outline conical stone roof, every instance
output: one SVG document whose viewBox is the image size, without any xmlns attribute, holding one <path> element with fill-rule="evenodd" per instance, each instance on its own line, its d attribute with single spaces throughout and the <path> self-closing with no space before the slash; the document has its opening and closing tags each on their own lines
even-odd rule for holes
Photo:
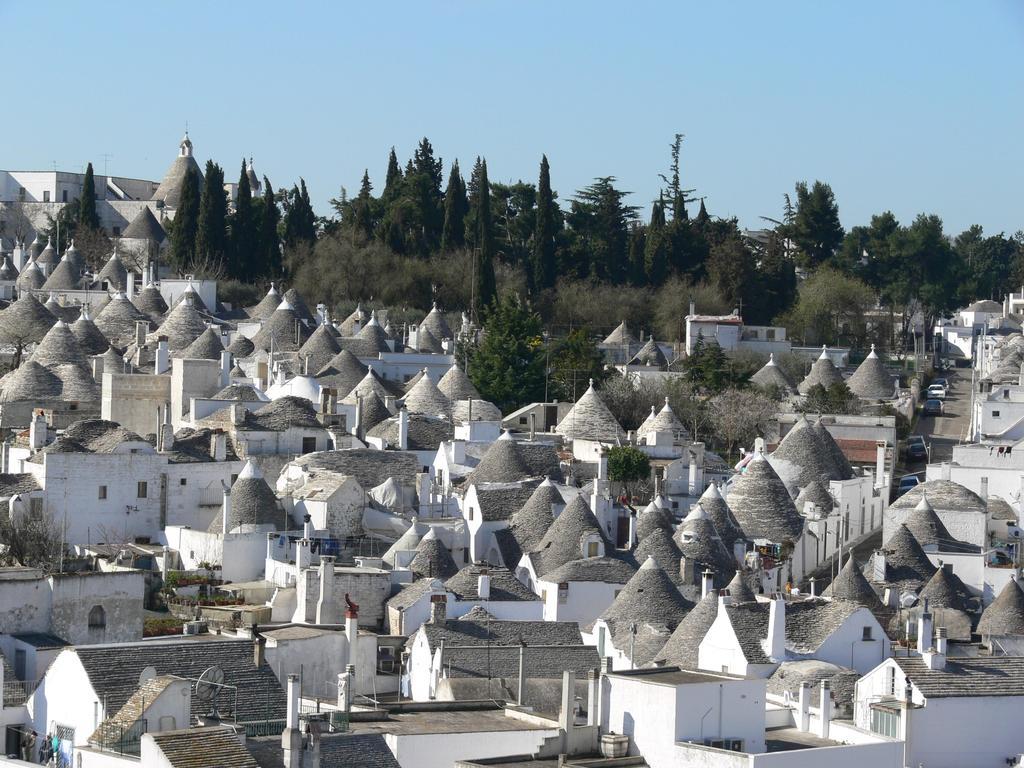
<svg viewBox="0 0 1024 768">
<path fill-rule="evenodd" d="M 698 669 L 698 656 L 699 646 L 717 617 L 719 596 L 717 590 L 712 590 L 705 596 L 682 618 L 669 638 L 654 657 L 654 663 L 658 665 L 670 665 L 693 670 Z"/>
<path fill-rule="evenodd" d="M 22 270 L 18 276 L 15 285 L 20 294 L 30 291 L 41 289 L 46 280 L 45 276 L 35 261 L 30 261 Z"/>
<path fill-rule="evenodd" d="M 230 508 L 227 525 L 228 533 L 242 526 L 261 525 L 270 525 L 280 531 L 285 523 L 284 514 L 279 501 L 257 466 L 249 460 L 230 489 Z M 217 514 L 208 529 L 212 532 L 219 532 L 223 530 L 223 517 Z"/>
<path fill-rule="evenodd" d="M 71 330 L 77 341 L 80 348 L 85 355 L 90 356 L 101 354 L 106 351 L 109 346 L 109 342 L 90 317 L 86 307 L 82 311 L 79 317 L 71 326 Z"/>
<path fill-rule="evenodd" d="M 403 406 L 411 413 L 435 416 L 450 412 L 451 404 L 428 375 L 424 375 L 402 399 Z"/>
<path fill-rule="evenodd" d="M 773 468 L 787 483 L 800 487 L 807 486 L 814 482 L 824 482 L 841 479 L 842 471 L 835 464 L 831 455 L 805 416 L 801 415 L 769 458 Z"/>
<path fill-rule="evenodd" d="M 668 362 L 661 350 L 651 336 L 648 340 L 627 364 L 635 366 L 651 366 L 661 368 L 667 367 Z"/>
<path fill-rule="evenodd" d="M 44 265 L 55 266 L 60 260 L 59 255 L 53 245 L 52 239 L 48 238 L 46 245 L 38 255 L 35 260 L 40 267 Z"/>
<path fill-rule="evenodd" d="M 852 466 L 840 447 L 819 417 L 812 426 L 821 444 L 832 458 L 832 463 L 839 476 L 835 479 L 844 480 L 852 479 L 855 475 Z"/>
<path fill-rule="evenodd" d="M 284 302 L 288 303 L 297 316 L 301 319 L 307 321 L 313 321 L 313 316 L 308 306 L 296 289 L 292 288 L 285 292 L 284 297 Z"/>
<path fill-rule="evenodd" d="M 482 399 L 480 394 L 467 375 L 458 364 L 453 364 L 451 368 L 444 374 L 438 383 L 438 388 L 452 403 L 459 400 Z"/>
<path fill-rule="evenodd" d="M 250 339 L 238 332 L 228 345 L 227 349 L 235 359 L 244 359 L 253 354 L 255 348 Z"/>
<path fill-rule="evenodd" d="M 331 333 L 329 324 L 321 324 L 313 332 L 299 350 L 298 355 L 299 360 L 305 365 L 308 359 L 308 370 L 312 373 L 319 371 L 327 365 L 341 350 L 336 337 Z"/>
<path fill-rule="evenodd" d="M 179 205 L 181 193 L 187 173 L 191 172 L 196 174 L 197 187 L 202 188 L 203 176 L 200 168 L 192 153 L 192 146 L 186 134 L 181 144 L 182 150 L 172 163 L 153 196 L 153 200 L 162 200 L 168 208 L 176 209 Z"/>
<path fill-rule="evenodd" d="M 122 239 L 149 240 L 160 244 L 166 237 L 166 233 L 148 206 L 142 208 L 129 225 L 121 234 Z"/>
<path fill-rule="evenodd" d="M 736 558 L 726 549 L 711 520 L 698 503 L 683 522 L 675 536 L 675 540 L 682 554 L 689 561 L 694 563 L 694 573 L 698 574 L 708 569 L 714 572 L 716 585 L 726 584 L 736 570 Z"/>
<path fill-rule="evenodd" d="M 58 291 L 65 290 L 76 290 L 82 287 L 82 273 L 74 267 L 74 263 L 65 257 L 57 265 L 47 278 L 43 285 L 44 290 Z"/>
<path fill-rule="evenodd" d="M 252 319 L 264 320 L 268 319 L 282 302 L 282 298 L 272 282 L 267 293 L 258 304 L 248 310 L 248 314 Z"/>
<path fill-rule="evenodd" d="M 184 350 L 208 329 L 207 320 L 188 298 L 175 304 L 156 331 L 156 336 L 167 336 L 168 346 L 171 351 Z"/>
<path fill-rule="evenodd" d="M 0 385 L 0 401 L 6 402 L 55 400 L 60 399 L 63 387 L 62 381 L 53 373 L 30 359 L 4 377 Z"/>
<path fill-rule="evenodd" d="M 376 319 L 375 314 L 371 313 L 371 318 L 359 331 L 355 337 L 346 337 L 339 342 L 343 349 L 347 349 L 358 357 L 377 357 L 380 353 L 391 351 L 386 334 Z"/>
<path fill-rule="evenodd" d="M 419 325 L 420 329 L 429 331 L 432 336 L 439 342 L 444 340 L 453 338 L 453 333 L 443 314 L 439 310 L 435 302 L 430 311 Z"/>
<path fill-rule="evenodd" d="M 788 394 L 795 394 L 797 389 L 778 365 L 774 362 L 774 355 L 772 352 L 767 363 L 750 377 L 751 384 L 767 390 L 776 390 Z"/>
<path fill-rule="evenodd" d="M 872 344 L 870 353 L 860 365 L 846 383 L 852 392 L 862 399 L 871 400 L 890 399 L 894 397 L 896 388 L 893 377 L 888 373 L 882 361 L 876 353 L 874 344 Z"/>
<path fill-rule="evenodd" d="M 0 266 L 0 280 L 5 281 L 16 281 L 19 274 L 13 263 L 9 254 L 4 254 L 2 266 Z"/>
<path fill-rule="evenodd" d="M 310 333 L 290 304 L 284 300 L 265 322 L 251 340 L 257 350 L 264 351 L 287 352 L 296 352 L 309 337 Z"/>
<path fill-rule="evenodd" d="M 59 320 L 51 328 L 36 347 L 32 355 L 31 359 L 44 367 L 53 368 L 59 365 L 69 363 L 81 365 L 86 365 L 86 358 L 68 324 Z"/>
<path fill-rule="evenodd" d="M 618 346 L 631 344 L 637 341 L 629 330 L 624 319 L 603 341 L 603 345 Z"/>
<path fill-rule="evenodd" d="M 416 554 L 409 564 L 409 570 L 421 578 L 434 578 L 446 580 L 457 574 L 458 569 L 450 552 L 437 535 L 437 531 L 432 528 L 421 539 L 416 548 Z"/>
<path fill-rule="evenodd" d="M 531 551 L 535 572 L 539 577 L 567 563 L 584 557 L 583 541 L 586 536 L 595 535 L 606 541 L 603 531 L 585 499 L 578 495 L 569 503 L 548 529 L 535 549 Z"/>
<path fill-rule="evenodd" d="M 948 530 L 930 504 L 926 495 L 922 495 L 921 499 L 910 514 L 905 518 L 904 523 L 914 537 L 922 547 L 934 547 L 941 551 L 967 551 L 976 550 L 976 547 L 957 540 Z"/>
<path fill-rule="evenodd" d="M 96 316 L 94 323 L 113 346 L 124 349 L 135 341 L 136 322 L 141 321 L 146 322 L 149 328 L 150 319 L 138 310 L 130 300 L 122 293 L 117 292 Z"/>
<path fill-rule="evenodd" d="M 652 502 L 637 514 L 636 531 L 637 539 L 641 542 L 656 529 L 664 529 L 671 534 L 674 529 L 674 519 L 671 512 Z"/>
<path fill-rule="evenodd" d="M 73 323 L 79 317 L 81 310 L 80 306 L 74 305 L 63 306 L 57 299 L 51 291 L 48 300 L 44 303 L 44 307 L 59 320 L 69 323 Z"/>
<path fill-rule="evenodd" d="M 101 395 L 101 389 L 88 368 L 84 363 L 69 363 L 55 366 L 52 370 L 61 381 L 62 385 L 61 400 L 68 402 L 98 402 Z"/>
<path fill-rule="evenodd" d="M 976 631 L 983 636 L 1024 635 L 1024 593 L 1017 582 L 1011 579 L 1003 588 L 993 601 L 983 612 Z"/>
<path fill-rule="evenodd" d="M 670 530 L 658 527 L 652 530 L 641 540 L 633 552 L 633 557 L 637 563 L 645 563 L 649 558 L 653 558 L 669 577 L 672 582 L 681 587 L 682 578 L 680 564 L 682 552 L 674 539 Z"/>
<path fill-rule="evenodd" d="M 32 294 L 24 293 L 19 298 L 0 312 L 0 342 L 12 344 L 23 344 L 41 341 L 49 329 L 57 322 L 57 318 L 51 313 Z"/>
<path fill-rule="evenodd" d="M 750 579 L 749 574 L 737 569 L 726 587 L 733 601 L 738 603 L 751 602 L 756 601 L 756 595 L 750 585 Z"/>
<path fill-rule="evenodd" d="M 357 305 L 356 309 L 345 318 L 339 325 L 338 331 L 342 337 L 352 337 L 357 333 L 357 329 L 362 327 L 366 319 L 366 313 L 362 310 L 361 305 Z"/>
<path fill-rule="evenodd" d="M 113 253 L 107 262 L 95 278 L 95 282 L 102 286 L 105 282 L 108 289 L 117 290 L 125 290 L 127 286 L 127 279 L 128 271 L 115 248 Z"/>
<path fill-rule="evenodd" d="M 827 389 L 834 384 L 843 382 L 842 376 L 828 356 L 826 348 L 823 347 L 821 355 L 813 364 L 808 374 L 798 386 L 798 390 L 801 395 L 806 395 L 817 384 Z"/>
<path fill-rule="evenodd" d="M 642 439 L 651 433 L 664 432 L 672 432 L 674 444 L 687 444 L 693 441 L 688 431 L 672 410 L 666 397 L 663 407 L 656 413 L 653 407 L 651 414 L 644 422 L 637 431 L 637 438 Z"/>
<path fill-rule="evenodd" d="M 367 374 L 368 369 L 348 350 L 341 350 L 330 359 L 317 373 L 318 380 L 322 386 L 335 388 L 340 398 L 344 398 L 356 388 Z"/>
<path fill-rule="evenodd" d="M 355 387 L 343 398 L 342 402 L 347 405 L 356 405 L 358 396 L 366 397 L 372 394 L 377 396 L 383 401 L 391 394 L 372 370 L 367 370 L 366 374 Z"/>
<path fill-rule="evenodd" d="M 971 609 L 971 597 L 969 591 L 960 578 L 953 573 L 951 568 L 943 568 L 939 567 L 918 595 L 920 605 L 927 598 L 929 608 L 939 608 L 966 612 Z"/>
<path fill-rule="evenodd" d="M 168 309 L 168 306 L 157 288 L 151 282 L 137 294 L 133 301 L 133 303 L 139 311 L 148 317 L 155 323 L 160 323 Z"/>
<path fill-rule="evenodd" d="M 765 539 L 774 543 L 797 540 L 803 531 L 804 520 L 799 514 L 783 482 L 763 455 L 758 455 L 747 464 L 744 472 L 733 480 L 726 499 L 728 505 L 746 536 L 750 539 Z"/>
<path fill-rule="evenodd" d="M 917 591 L 934 575 L 935 567 L 906 525 L 901 524 L 883 547 L 886 553 L 886 583 L 894 584 L 905 590 Z"/>
<path fill-rule="evenodd" d="M 817 481 L 813 481 L 801 489 L 796 499 L 795 503 L 798 511 L 802 514 L 805 508 L 806 503 L 810 502 L 818 506 L 822 513 L 827 514 L 831 512 L 835 506 L 835 500 L 821 482 Z"/>
<path fill-rule="evenodd" d="M 372 428 L 390 418 L 391 414 L 381 399 L 372 392 L 370 395 L 362 399 L 360 411 L 360 429 L 364 434 Z"/>
<path fill-rule="evenodd" d="M 612 443 L 625 441 L 626 436 L 625 432 L 597 393 L 591 380 L 588 389 L 577 401 L 555 428 L 555 432 L 568 439 L 581 439 Z"/>
<path fill-rule="evenodd" d="M 512 483 L 520 481 L 529 477 L 531 473 L 530 468 L 519 452 L 517 444 L 514 440 L 507 440 L 499 439 L 492 443 L 479 463 L 467 477 L 467 485 L 478 485 L 484 483 Z"/>
<path fill-rule="evenodd" d="M 219 334 L 212 328 L 208 327 L 186 348 L 174 353 L 174 357 L 189 359 L 220 360 L 224 347 Z"/>
<path fill-rule="evenodd" d="M 428 328 L 420 328 L 416 340 L 416 350 L 419 352 L 433 354 L 441 354 L 443 351 L 443 346 L 440 340 L 438 340 Z M 387 335 L 387 329 L 383 332 Z"/>
<path fill-rule="evenodd" d="M 489 401 L 478 399 L 465 399 L 455 401 L 452 406 L 451 417 L 454 423 L 463 424 L 471 421 L 502 421 L 502 414 L 499 408 Z"/>
<path fill-rule="evenodd" d="M 735 543 L 745 538 L 742 530 L 717 486 L 713 482 L 705 491 L 700 498 L 699 503 L 712 521 L 727 550 L 733 552 Z"/>
<path fill-rule="evenodd" d="M 824 590 L 823 595 L 837 600 L 844 600 L 856 603 L 876 612 L 883 608 L 881 601 L 866 579 L 862 570 L 857 564 L 853 557 L 849 557 L 831 584 Z"/>
</svg>

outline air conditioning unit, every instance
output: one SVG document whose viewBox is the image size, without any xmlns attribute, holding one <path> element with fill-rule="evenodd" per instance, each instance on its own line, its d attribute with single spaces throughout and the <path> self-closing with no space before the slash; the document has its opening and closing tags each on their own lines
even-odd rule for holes
<svg viewBox="0 0 1024 768">
<path fill-rule="evenodd" d="M 183 628 L 183 635 L 197 635 L 205 633 L 209 630 L 206 622 L 196 621 L 192 621 L 190 622 L 186 622 Z"/>
</svg>

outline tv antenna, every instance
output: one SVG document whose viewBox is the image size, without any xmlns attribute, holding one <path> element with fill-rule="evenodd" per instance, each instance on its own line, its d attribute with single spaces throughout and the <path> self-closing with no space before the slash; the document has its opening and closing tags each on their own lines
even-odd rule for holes
<svg viewBox="0 0 1024 768">
<path fill-rule="evenodd" d="M 110 153 L 102 153 L 101 156 L 104 160 L 104 177 L 108 176 L 107 175 L 107 170 L 108 160 L 114 157 L 114 155 Z"/>
</svg>

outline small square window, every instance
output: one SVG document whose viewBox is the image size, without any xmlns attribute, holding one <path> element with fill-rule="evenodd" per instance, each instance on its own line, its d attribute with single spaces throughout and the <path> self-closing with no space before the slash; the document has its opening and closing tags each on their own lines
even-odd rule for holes
<svg viewBox="0 0 1024 768">
<path fill-rule="evenodd" d="M 48 190 L 44 190 L 43 195 L 43 202 L 50 202 L 50 191 Z"/>
<path fill-rule="evenodd" d="M 98 488 L 98 499 L 103 500 L 107 499 L 107 485 L 100 485 Z"/>
<path fill-rule="evenodd" d="M 862 632 L 862 641 L 869 641 L 873 639 L 872 631 L 872 627 L 868 626 L 864 626 Z"/>
<path fill-rule="evenodd" d="M 183 478 L 180 479 L 180 485 L 183 486 L 187 485 L 187 479 L 183 477 Z"/>
<path fill-rule="evenodd" d="M 66 203 L 67 201 L 68 203 L 68 192 L 65 188 L 65 190 L 62 190 L 62 202 Z"/>
<path fill-rule="evenodd" d="M 472 507 L 468 507 L 468 520 L 471 520 L 470 521 L 474 519 L 474 511 Z"/>
<path fill-rule="evenodd" d="M 311 453 L 316 451 L 316 437 L 302 437 L 302 454 L 306 454 Z"/>
<path fill-rule="evenodd" d="M 147 498 L 148 494 L 148 482 L 144 481 L 138 481 L 137 486 L 137 498 Z"/>
<path fill-rule="evenodd" d="M 1000 416 L 1000 411 L 998 410 L 993 410 L 992 413 L 992 417 L 995 418 L 999 418 Z"/>
<path fill-rule="evenodd" d="M 121 228 L 118 226 L 113 226 L 113 235 L 118 238 L 121 234 Z"/>
</svg>

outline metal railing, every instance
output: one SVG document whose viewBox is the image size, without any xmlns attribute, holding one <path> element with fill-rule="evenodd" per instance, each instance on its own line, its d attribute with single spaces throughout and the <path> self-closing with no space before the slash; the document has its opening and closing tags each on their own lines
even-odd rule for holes
<svg viewBox="0 0 1024 768">
<path fill-rule="evenodd" d="M 36 688 L 38 681 L 24 681 L 13 678 L 5 678 L 3 682 L 2 697 L 0 697 L 0 704 L 3 707 L 17 707 L 25 704 Z"/>
<path fill-rule="evenodd" d="M 142 735 L 148 732 L 148 719 L 141 718 L 128 725 L 109 721 L 101 727 L 100 739 L 89 742 L 97 748 L 107 752 L 136 757 L 140 755 Z"/>
</svg>

